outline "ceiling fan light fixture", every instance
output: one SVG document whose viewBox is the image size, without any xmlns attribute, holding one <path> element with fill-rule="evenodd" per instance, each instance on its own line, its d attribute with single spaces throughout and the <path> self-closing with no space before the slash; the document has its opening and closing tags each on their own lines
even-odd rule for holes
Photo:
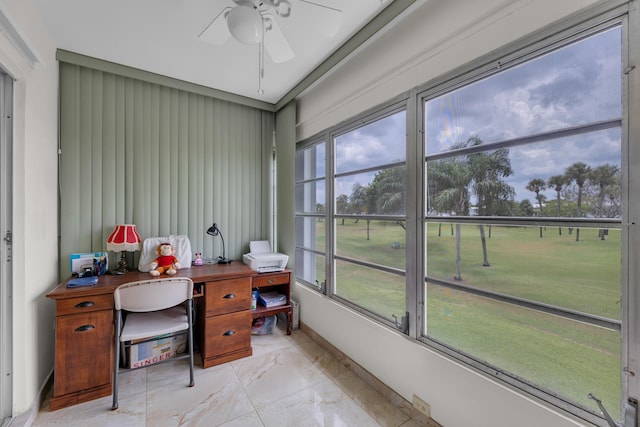
<svg viewBox="0 0 640 427">
<path fill-rule="evenodd" d="M 247 44 L 256 44 L 262 42 L 263 30 L 263 25 L 262 16 L 258 10 L 250 6 L 243 5 L 239 5 L 230 10 L 227 16 L 227 24 L 230 32 L 233 37 L 242 43 Z"/>
</svg>

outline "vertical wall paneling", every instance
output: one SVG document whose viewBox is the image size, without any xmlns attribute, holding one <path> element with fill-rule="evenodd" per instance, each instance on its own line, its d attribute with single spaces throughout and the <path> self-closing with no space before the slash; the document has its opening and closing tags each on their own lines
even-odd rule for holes
<svg viewBox="0 0 640 427">
<path fill-rule="evenodd" d="M 240 259 L 250 240 L 269 239 L 269 167 L 273 126 L 273 113 L 177 89 L 81 66 L 60 62 L 61 202 L 61 278 L 68 275 L 70 253 L 106 250 L 106 238 L 116 223 L 134 223 L 143 238 L 173 234 L 188 234 L 194 251 L 201 251 L 206 258 L 222 255 L 221 239 L 205 235 L 206 230 L 215 220 L 224 234 L 228 258 Z M 112 267 L 120 255 L 111 253 Z M 136 265 L 138 254 L 128 262 Z"/>
</svg>

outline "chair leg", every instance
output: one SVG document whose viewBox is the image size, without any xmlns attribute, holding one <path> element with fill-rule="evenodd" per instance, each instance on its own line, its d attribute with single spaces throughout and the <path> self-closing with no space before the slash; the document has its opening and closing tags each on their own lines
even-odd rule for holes
<svg viewBox="0 0 640 427">
<path fill-rule="evenodd" d="M 195 385 L 194 378 L 194 360 L 193 337 L 193 319 L 192 302 L 193 301 L 189 300 L 187 309 L 188 313 L 188 321 L 189 325 L 188 334 L 189 359 L 190 367 L 190 378 L 189 387 L 193 387 Z"/>
<path fill-rule="evenodd" d="M 116 316 L 115 341 L 115 345 L 113 373 L 113 381 L 112 388 L 113 400 L 111 409 L 114 410 L 118 409 L 118 377 L 120 357 L 120 342 L 121 320 L 120 312 L 117 312 Z"/>
</svg>

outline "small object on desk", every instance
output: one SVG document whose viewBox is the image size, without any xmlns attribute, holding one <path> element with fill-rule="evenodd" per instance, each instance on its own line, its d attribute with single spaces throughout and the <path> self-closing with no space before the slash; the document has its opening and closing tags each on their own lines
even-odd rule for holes
<svg viewBox="0 0 640 427">
<path fill-rule="evenodd" d="M 201 252 L 196 252 L 195 254 L 195 258 L 192 263 L 195 266 L 201 266 L 205 263 L 203 261 Z"/>
<path fill-rule="evenodd" d="M 98 276 L 89 276 L 85 277 L 80 277 L 72 279 L 67 282 L 67 288 L 82 287 L 88 286 L 92 286 L 98 283 Z"/>
</svg>

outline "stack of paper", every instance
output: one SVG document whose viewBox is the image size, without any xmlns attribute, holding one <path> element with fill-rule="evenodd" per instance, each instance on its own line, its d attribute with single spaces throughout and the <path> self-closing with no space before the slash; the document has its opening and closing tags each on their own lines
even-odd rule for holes
<svg viewBox="0 0 640 427">
<path fill-rule="evenodd" d="M 260 293 L 259 300 L 261 304 L 268 308 L 273 307 L 284 305 L 287 303 L 287 299 L 285 295 L 280 294 L 276 292 L 268 292 L 264 293 Z"/>
</svg>

